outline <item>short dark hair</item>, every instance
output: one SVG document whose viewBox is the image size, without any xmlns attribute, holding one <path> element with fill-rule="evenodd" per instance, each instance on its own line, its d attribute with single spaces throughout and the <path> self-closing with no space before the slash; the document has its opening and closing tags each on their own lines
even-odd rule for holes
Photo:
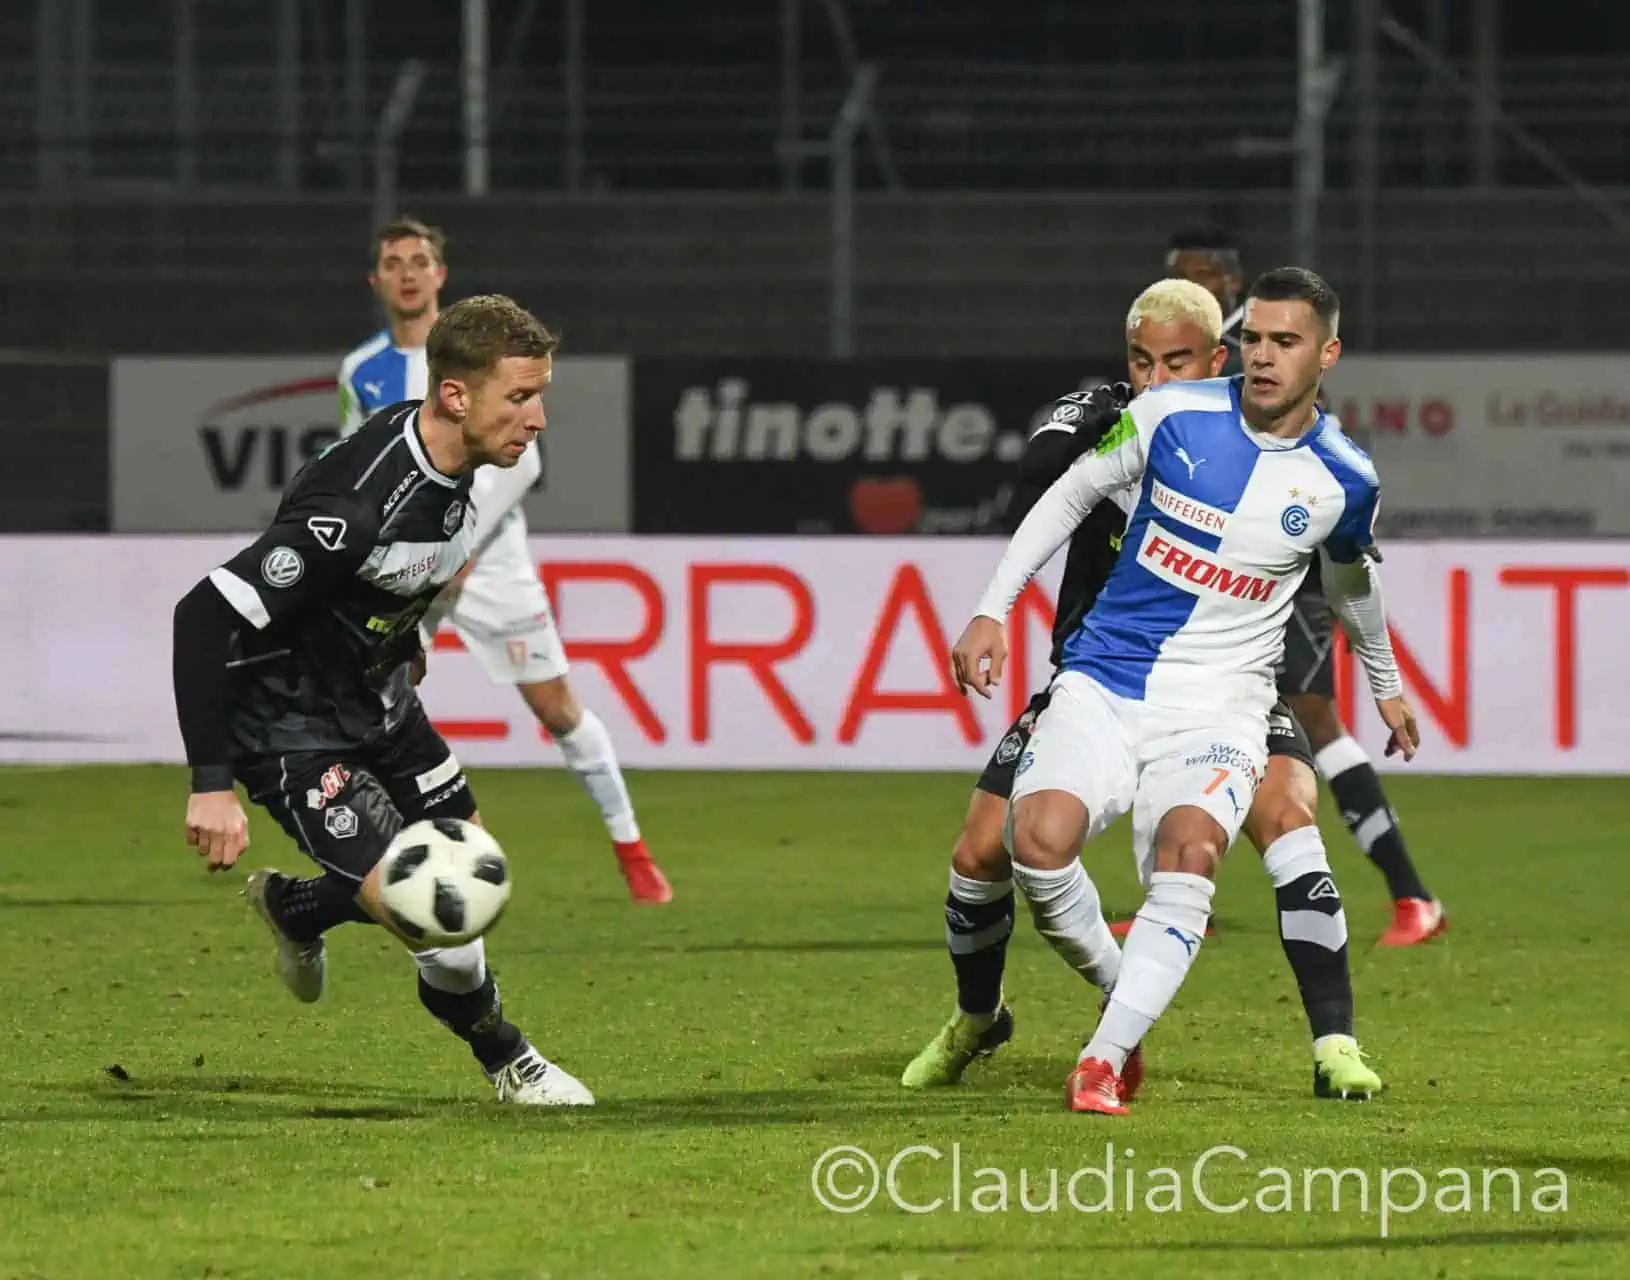
<svg viewBox="0 0 1630 1280">
<path fill-rule="evenodd" d="M 1266 301 L 1302 301 L 1308 304 L 1323 324 L 1328 335 L 1335 336 L 1339 323 L 1340 303 L 1336 292 L 1321 276 L 1309 269 L 1293 266 L 1283 266 L 1263 272 L 1251 284 L 1246 294 L 1246 300 L 1254 298 Z"/>
<path fill-rule="evenodd" d="M 1205 225 L 1185 228 L 1176 232 L 1169 238 L 1167 248 L 1169 254 L 1187 251 L 1198 251 L 1238 255 L 1238 247 L 1233 237 L 1221 228 L 1213 225 Z"/>
<path fill-rule="evenodd" d="M 375 234 L 372 244 L 371 269 L 377 267 L 379 256 L 387 244 L 400 239 L 413 238 L 423 239 L 429 244 L 434 259 L 438 265 L 445 265 L 445 252 L 446 238 L 442 229 L 410 216 L 401 215 L 394 218 L 382 225 Z"/>
<path fill-rule="evenodd" d="M 526 309 L 504 295 L 477 295 L 462 299 L 439 314 L 425 341 L 430 386 L 434 388 L 446 377 L 472 381 L 492 371 L 501 360 L 511 357 L 540 358 L 551 356 L 559 346 L 559 338 Z"/>
</svg>

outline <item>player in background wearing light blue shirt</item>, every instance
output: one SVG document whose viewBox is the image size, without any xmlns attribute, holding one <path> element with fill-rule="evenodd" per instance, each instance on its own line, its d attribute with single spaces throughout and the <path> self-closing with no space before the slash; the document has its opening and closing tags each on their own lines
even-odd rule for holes
<svg viewBox="0 0 1630 1280">
<path fill-rule="evenodd" d="M 550 604 L 529 549 L 521 500 L 542 472 L 535 444 L 514 468 L 483 467 L 477 471 L 470 496 L 477 513 L 471 564 L 425 618 L 428 633 L 447 615 L 464 644 L 494 682 L 512 685 L 561 749 L 565 761 L 599 808 L 632 898 L 643 903 L 669 902 L 672 889 L 645 847 L 609 732 L 594 712 L 581 706 L 567 679 L 568 664 Z M 342 434 L 348 435 L 379 410 L 401 402 L 423 400 L 428 393 L 424 342 L 439 312 L 439 293 L 447 277 L 442 232 L 417 220 L 399 217 L 376 233 L 369 282 L 386 311 L 387 327 L 351 352 L 342 363 L 339 378 Z"/>
<path fill-rule="evenodd" d="M 1015 878 L 1044 937 L 1055 930 L 1054 914 L 1090 908 L 1098 926 L 1087 932 L 1119 971 L 1101 1021 L 1066 1082 L 1071 1110 L 1125 1115 L 1123 1066 L 1178 990 L 1203 941 L 1219 861 L 1236 837 L 1263 775 L 1276 672 L 1295 591 L 1315 559 L 1392 735 L 1388 749 L 1413 759 L 1418 739 L 1414 715 L 1402 693 L 1369 549 L 1380 493 L 1373 466 L 1316 405 L 1322 374 L 1340 354 L 1337 298 L 1321 278 L 1297 267 L 1261 276 L 1249 292 L 1242 334 L 1243 376 L 1164 386 L 1132 401 L 1118 427 L 1048 490 L 1018 530 L 951 657 L 958 684 L 987 696 L 1005 661 L 1004 621 L 1023 588 L 1099 501 L 1131 484 L 1139 496 L 1108 583 L 1064 652 L 1051 697 L 1018 768 L 1009 825 Z M 1134 849 L 1148 894 L 1119 957 L 1106 954 L 1114 946 L 1080 861 L 1082 843 L 1131 812 Z"/>
</svg>

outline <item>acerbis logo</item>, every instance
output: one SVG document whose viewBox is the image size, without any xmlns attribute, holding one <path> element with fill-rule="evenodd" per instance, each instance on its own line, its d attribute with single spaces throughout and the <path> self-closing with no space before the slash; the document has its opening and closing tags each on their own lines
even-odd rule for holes
<svg viewBox="0 0 1630 1280">
<path fill-rule="evenodd" d="M 396 507 L 406 496 L 415 485 L 423 480 L 423 473 L 416 469 L 404 476 L 395 489 L 386 500 L 381 512 L 381 521 L 387 519 Z"/>
<path fill-rule="evenodd" d="M 307 527 L 319 544 L 327 551 L 333 552 L 343 549 L 345 545 L 343 540 L 348 528 L 347 522 L 343 518 L 324 516 L 313 516 L 307 519 Z"/>
</svg>

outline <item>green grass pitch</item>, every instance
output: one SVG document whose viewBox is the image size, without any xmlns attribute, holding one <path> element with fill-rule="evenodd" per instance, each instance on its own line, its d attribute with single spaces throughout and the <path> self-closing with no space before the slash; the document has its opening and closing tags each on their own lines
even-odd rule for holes
<svg viewBox="0 0 1630 1280">
<path fill-rule="evenodd" d="M 1095 1002 L 1034 935 L 1022 910 L 1008 971 L 1019 1036 L 957 1089 L 923 1096 L 899 1089 L 898 1072 L 948 1013 L 953 989 L 940 934 L 946 860 L 971 780 L 953 775 L 642 774 L 630 779 L 649 841 L 677 888 L 671 907 L 630 905 L 592 807 L 557 771 L 477 773 L 481 810 L 513 860 L 516 894 L 489 947 L 510 1015 L 599 1094 L 596 1110 L 558 1114 L 498 1108 L 468 1053 L 418 1008 L 410 964 L 376 932 L 349 926 L 332 940 L 329 995 L 313 1009 L 292 1002 L 269 971 L 269 943 L 237 895 L 243 875 L 205 876 L 182 840 L 184 776 L 176 769 L 0 770 L 0 1277 L 649 1276 L 721 1277 L 1468 1276 L 1624 1275 L 1630 1268 L 1630 987 L 1623 944 L 1630 876 L 1630 785 L 1618 780 L 1390 780 L 1418 862 L 1453 914 L 1448 936 L 1408 952 L 1372 948 L 1387 918 L 1383 887 L 1327 810 L 1328 841 L 1347 905 L 1362 1040 L 1390 1090 L 1370 1105 L 1315 1101 L 1300 1011 L 1275 935 L 1271 893 L 1249 846 L 1238 845 L 1222 875 L 1216 936 L 1147 1046 L 1151 1076 L 1129 1119 L 1071 1116 L 1062 1109 L 1062 1079 L 1095 1015 Z M 811 1165 L 834 1146 L 859 1147 L 896 1181 L 860 1212 L 832 1213 L 815 1199 Z M 1090 850 L 1088 865 L 1118 912 L 1137 905 L 1124 833 Z M 305 867 L 266 815 L 251 812 L 253 845 L 242 866 Z M 1386 1169 L 1420 1171 L 1426 1200 L 1412 1213 L 1379 1212 Z M 1110 1143 L 1116 1202 L 1101 1212 L 1102 1176 Z M 1201 1174 L 1209 1211 L 1191 1182 L 1196 1158 L 1223 1145 Z M 1389 1198 L 1407 1206 L 1419 1189 L 1395 1173 Z M 832 1187 L 851 1194 L 857 1170 L 838 1168 Z"/>
</svg>

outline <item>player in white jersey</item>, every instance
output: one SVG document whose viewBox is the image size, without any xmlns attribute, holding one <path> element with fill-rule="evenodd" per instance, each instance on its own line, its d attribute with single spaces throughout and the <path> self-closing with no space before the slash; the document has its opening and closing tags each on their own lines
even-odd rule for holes
<svg viewBox="0 0 1630 1280">
<path fill-rule="evenodd" d="M 1380 492 L 1373 466 L 1316 405 L 1320 379 L 1340 353 L 1337 299 L 1323 279 L 1297 267 L 1260 276 L 1248 293 L 1242 334 L 1243 376 L 1158 387 L 1131 403 L 1117 428 L 1048 490 L 1019 528 L 951 657 L 958 684 L 988 697 L 1005 659 L 1004 621 L 1021 591 L 1098 502 L 1129 486 L 1138 494 L 1118 561 L 1092 610 L 1064 649 L 1060 673 L 1017 772 L 1009 828 L 1015 876 L 1044 935 L 1052 912 L 1097 896 L 1078 861 L 1083 842 L 1129 811 L 1146 899 L 1127 938 L 1111 997 L 1066 1086 L 1071 1110 L 1126 1114 L 1121 1068 L 1175 995 L 1203 940 L 1219 861 L 1238 833 L 1263 773 L 1276 670 L 1295 591 L 1316 557 L 1393 738 L 1388 749 L 1413 758 L 1417 741 L 1414 714 L 1403 698 L 1373 567 L 1368 556 Z M 1082 882 L 1057 893 L 1061 877 Z M 1113 946 L 1106 927 L 1092 933 Z"/>
<path fill-rule="evenodd" d="M 1443 905 L 1428 891 L 1411 858 L 1399 822 L 1367 753 L 1344 727 L 1335 699 L 1332 622 L 1317 572 L 1309 572 L 1297 597 L 1279 674 L 1279 690 L 1308 738 L 1318 771 L 1323 774 L 1345 822 L 1364 854 L 1385 878 L 1394 906 L 1392 923 L 1380 937 L 1379 946 L 1405 946 L 1423 943 L 1445 931 L 1448 921 Z M 1198 228 L 1175 233 L 1169 241 L 1165 267 L 1170 275 L 1194 282 L 1212 293 L 1233 325 L 1243 316 L 1235 304 L 1243 282 L 1237 244 L 1218 228 Z M 1239 339 L 1225 327 L 1225 340 L 1232 352 L 1222 374 L 1239 372 Z"/>
<path fill-rule="evenodd" d="M 479 468 L 470 495 L 477 514 L 472 563 L 427 617 L 428 627 L 447 614 L 465 646 L 495 683 L 513 684 L 530 710 L 561 749 L 565 761 L 599 807 L 632 898 L 643 903 L 669 902 L 672 888 L 646 849 L 609 732 L 594 712 L 581 706 L 568 680 L 568 664 L 549 601 L 529 549 L 521 500 L 541 475 L 541 460 L 534 444 L 514 469 Z M 395 402 L 425 399 L 427 378 L 424 341 L 439 311 L 439 293 L 447 277 L 442 232 L 415 219 L 398 217 L 376 233 L 369 281 L 387 313 L 387 327 L 344 358 L 339 375 L 343 435 L 351 434 L 371 414 Z"/>
</svg>

